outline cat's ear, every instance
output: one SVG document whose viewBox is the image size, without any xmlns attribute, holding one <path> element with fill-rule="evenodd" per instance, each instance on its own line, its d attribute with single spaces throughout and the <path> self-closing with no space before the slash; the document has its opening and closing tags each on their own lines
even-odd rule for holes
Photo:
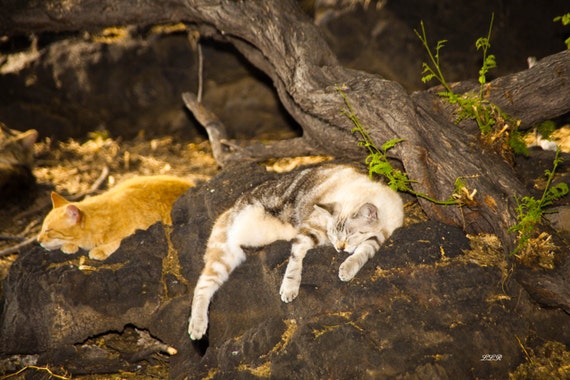
<svg viewBox="0 0 570 380">
<path fill-rule="evenodd" d="M 75 205 L 71 204 L 70 204 L 66 206 L 66 214 L 71 222 L 74 224 L 80 223 L 81 219 L 81 212 Z"/>
<path fill-rule="evenodd" d="M 51 197 L 53 208 L 57 208 L 68 204 L 70 202 L 63 197 L 55 192 L 51 192 Z"/>
<path fill-rule="evenodd" d="M 316 204 L 313 206 L 315 210 L 319 212 L 323 215 L 329 217 L 333 215 L 335 210 L 335 205 L 333 204 Z"/>
<path fill-rule="evenodd" d="M 366 204 L 362 205 L 354 215 L 353 218 L 358 219 L 364 219 L 368 221 L 374 221 L 378 219 L 378 211 L 375 205 L 374 205 L 370 203 L 364 203 Z"/>
</svg>

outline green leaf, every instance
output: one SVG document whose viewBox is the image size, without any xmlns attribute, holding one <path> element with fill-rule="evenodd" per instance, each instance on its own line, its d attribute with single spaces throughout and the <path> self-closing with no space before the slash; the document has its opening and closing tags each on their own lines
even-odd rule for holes
<svg viewBox="0 0 570 380">
<path fill-rule="evenodd" d="M 558 16 L 553 19 L 554 22 L 561 21 L 561 22 L 563 25 L 567 25 L 570 24 L 570 13 L 568 13 L 561 16 Z"/>
<path fill-rule="evenodd" d="M 488 69 L 495 68 L 496 66 L 496 64 L 495 55 L 491 54 L 489 55 L 488 55 L 485 61 L 485 65 Z"/>
<path fill-rule="evenodd" d="M 477 39 L 475 44 L 477 50 L 490 48 L 490 44 L 489 41 L 486 37 L 482 37 L 478 39 Z"/>
<path fill-rule="evenodd" d="M 449 41 L 447 40 L 440 40 L 437 42 L 436 49 L 437 50 L 439 50 L 445 46 L 445 44 Z"/>
<path fill-rule="evenodd" d="M 437 76 L 434 74 L 429 74 L 424 76 L 421 79 L 422 83 L 424 83 L 424 84 L 430 81 Z"/>
<path fill-rule="evenodd" d="M 565 183 L 559 183 L 554 186 L 550 188 L 548 192 L 547 197 L 554 200 L 557 200 L 563 197 L 568 194 L 569 190 L 568 185 Z"/>
<path fill-rule="evenodd" d="M 406 141 L 402 138 L 397 138 L 387 141 L 383 144 L 382 143 L 381 150 L 384 152 L 386 152 L 397 144 L 403 141 Z"/>
</svg>

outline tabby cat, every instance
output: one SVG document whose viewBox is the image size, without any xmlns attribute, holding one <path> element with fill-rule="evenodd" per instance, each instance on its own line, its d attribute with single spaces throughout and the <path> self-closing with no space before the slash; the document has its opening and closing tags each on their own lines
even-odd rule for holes
<svg viewBox="0 0 570 380">
<path fill-rule="evenodd" d="M 10 197 L 17 195 L 21 195 L 21 190 L 26 188 L 36 182 L 32 172 L 34 162 L 33 151 L 34 145 L 38 137 L 38 132 L 35 130 L 29 130 L 25 132 L 21 132 L 7 128 L 4 124 L 0 122 L 0 198 Z"/>
<path fill-rule="evenodd" d="M 338 251 L 346 251 L 350 256 L 340 265 L 339 276 L 342 281 L 350 281 L 365 263 L 375 254 L 381 245 L 403 222 L 403 203 L 398 194 L 386 186 L 373 181 L 367 176 L 346 165 L 326 164 L 286 174 L 277 179 L 265 182 L 240 197 L 233 206 L 218 217 L 209 238 L 204 258 L 205 265 L 195 287 L 188 330 L 191 339 L 196 340 L 202 338 L 208 327 L 208 309 L 212 296 L 227 279 L 232 271 L 247 258 L 242 248 L 263 246 L 278 240 L 292 240 L 291 254 L 280 289 L 282 302 L 291 302 L 298 294 L 301 281 L 302 262 L 308 250 L 320 245 L 331 245 Z"/>
<path fill-rule="evenodd" d="M 190 182 L 173 176 L 144 176 L 130 179 L 102 194 L 88 198 L 80 202 L 70 202 L 53 191 L 51 195 L 53 207 L 44 220 L 40 233 L 37 239 L 41 246 L 48 250 L 61 249 L 64 253 L 71 254 L 77 252 L 79 248 L 89 250 L 89 258 L 97 260 L 104 260 L 119 248 L 122 239 L 132 234 L 138 229 L 146 229 L 156 222 L 161 221 L 166 224 L 171 225 L 171 210 L 173 203 L 194 184 Z"/>
</svg>

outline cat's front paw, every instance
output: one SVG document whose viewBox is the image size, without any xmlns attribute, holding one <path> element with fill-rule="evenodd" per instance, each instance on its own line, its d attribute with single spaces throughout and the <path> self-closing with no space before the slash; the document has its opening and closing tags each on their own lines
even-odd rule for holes
<svg viewBox="0 0 570 380">
<path fill-rule="evenodd" d="M 350 258 L 349 258 L 342 263 L 339 268 L 339 279 L 345 282 L 352 280 L 357 273 L 359 271 L 360 267 L 357 263 L 350 260 Z"/>
<path fill-rule="evenodd" d="M 69 244 L 63 244 L 61 247 L 61 251 L 66 254 L 73 254 L 77 252 L 79 248 L 77 245 L 68 243 Z"/>
<path fill-rule="evenodd" d="M 196 317 L 192 315 L 189 320 L 188 334 L 192 340 L 199 340 L 205 335 L 207 328 L 208 324 L 208 320 L 200 317 Z"/>
<path fill-rule="evenodd" d="M 119 248 L 120 244 L 120 240 L 118 241 L 113 241 L 107 244 L 100 245 L 94 248 L 89 251 L 89 258 L 100 261 L 105 260 L 109 257 Z"/>
<path fill-rule="evenodd" d="M 299 287 L 289 283 L 287 281 L 283 281 L 280 291 L 281 299 L 283 302 L 288 303 L 294 300 L 298 295 L 299 291 Z"/>
<path fill-rule="evenodd" d="M 108 256 L 110 256 L 106 251 L 100 248 L 94 248 L 90 250 L 88 255 L 90 259 L 101 261 L 102 261 L 108 258 Z"/>
</svg>

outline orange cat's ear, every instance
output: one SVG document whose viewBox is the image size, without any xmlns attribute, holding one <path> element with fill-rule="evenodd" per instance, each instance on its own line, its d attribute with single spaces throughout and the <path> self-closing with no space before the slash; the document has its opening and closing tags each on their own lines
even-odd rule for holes
<svg viewBox="0 0 570 380">
<path fill-rule="evenodd" d="M 63 197 L 55 192 L 51 192 L 51 197 L 53 208 L 57 208 L 68 204 L 70 202 Z"/>
<path fill-rule="evenodd" d="M 74 205 L 70 204 L 66 206 L 66 213 L 72 223 L 75 224 L 79 223 L 81 220 L 81 214 L 80 210 Z"/>
</svg>

